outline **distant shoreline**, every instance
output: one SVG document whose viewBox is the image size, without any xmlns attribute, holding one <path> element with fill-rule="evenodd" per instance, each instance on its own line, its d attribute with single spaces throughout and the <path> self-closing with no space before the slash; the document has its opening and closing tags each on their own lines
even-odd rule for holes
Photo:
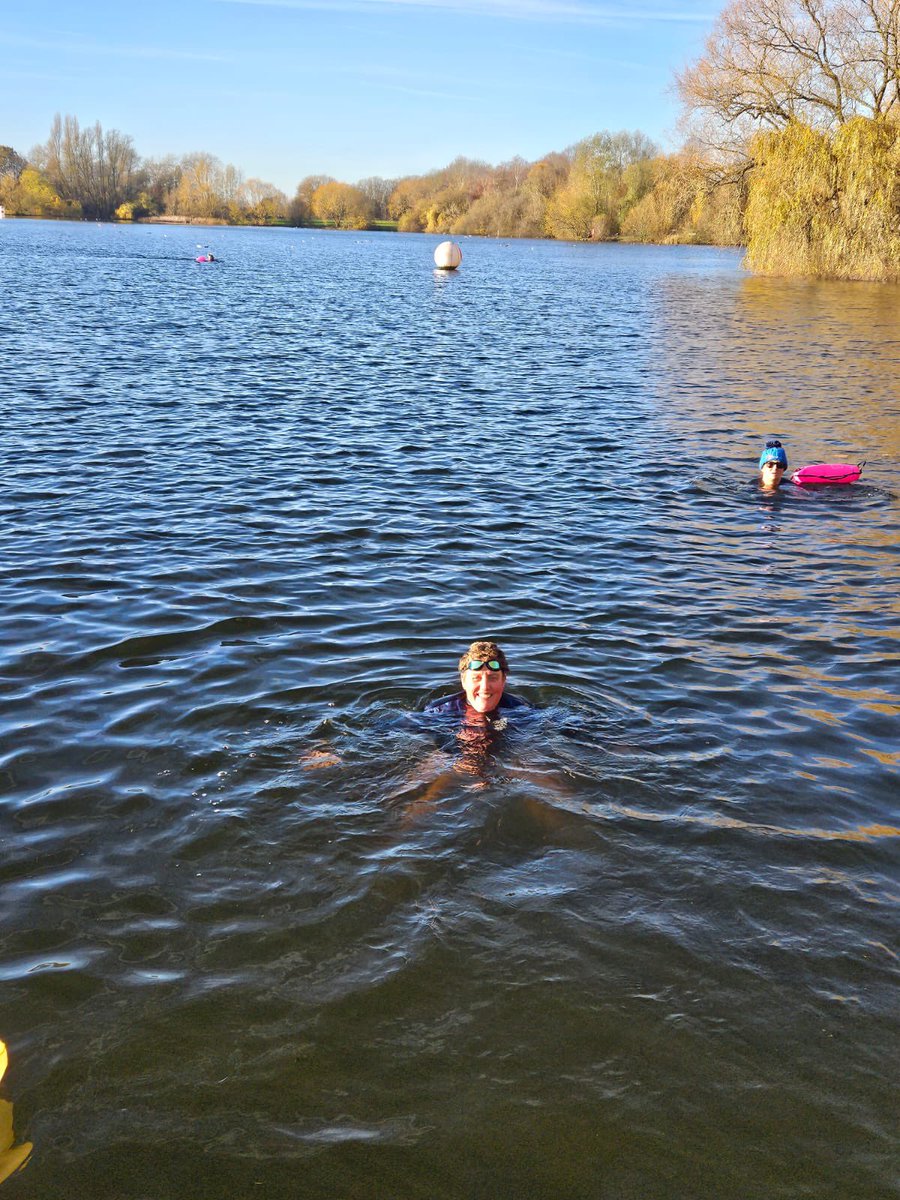
<svg viewBox="0 0 900 1200">
<path fill-rule="evenodd" d="M 104 224 L 114 226 L 133 226 L 142 225 L 228 229 L 271 229 L 312 230 L 337 233 L 399 232 L 396 222 L 377 222 L 363 229 L 341 230 L 321 222 L 297 225 L 281 222 L 259 225 L 225 222 L 216 219 L 172 216 L 100 221 L 81 217 L 16 215 L 7 214 L 5 219 L 28 221 L 41 220 L 78 224 Z M 515 235 L 467 234 L 452 234 L 433 231 L 403 231 L 413 236 L 449 238 L 456 240 L 468 240 L 479 236 L 492 241 L 538 240 L 563 245 L 641 245 L 666 247 L 689 246 L 741 250 L 747 249 L 743 243 L 725 243 L 690 241 L 645 241 L 629 238 L 615 237 L 579 240 L 548 237 L 520 238 Z"/>
<path fill-rule="evenodd" d="M 112 221 L 111 224 L 140 224 L 219 227 L 226 228 L 296 228 L 335 229 L 332 225 L 325 222 L 314 220 L 303 225 L 293 225 L 284 221 L 275 221 L 260 225 L 249 223 L 225 222 L 215 218 L 198 218 L 173 215 L 171 216 L 155 216 L 135 218 L 130 221 Z M 371 231 L 384 232 L 398 232 L 398 222 L 385 220 L 372 222 L 365 230 L 356 230 L 355 232 Z"/>
<path fill-rule="evenodd" d="M 258 229 L 276 228 L 299 229 L 318 229 L 339 232 L 398 232 L 398 226 L 396 221 L 375 221 L 362 230 L 337 230 L 330 224 L 314 220 L 303 225 L 293 225 L 285 221 L 277 221 L 260 224 L 224 221 L 219 218 L 185 217 L 176 215 L 143 217 L 124 220 L 112 218 L 104 220 L 69 215 L 6 213 L 3 219 L 30 221 L 42 220 L 80 224 L 104 224 L 122 226 L 146 224 L 179 227 L 253 228 Z M 446 234 L 437 236 L 451 236 Z"/>
</svg>

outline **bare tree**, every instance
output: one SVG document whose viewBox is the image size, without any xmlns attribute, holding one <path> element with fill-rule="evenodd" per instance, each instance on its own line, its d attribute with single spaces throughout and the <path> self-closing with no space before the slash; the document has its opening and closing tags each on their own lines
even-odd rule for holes
<svg viewBox="0 0 900 1200">
<path fill-rule="evenodd" d="M 246 181 L 244 188 L 246 211 L 247 217 L 256 224 L 268 224 L 284 219 L 288 211 L 288 200 L 285 194 L 272 184 L 252 177 Z"/>
<path fill-rule="evenodd" d="M 677 88 L 696 137 L 707 149 L 742 152 L 753 134 L 767 128 L 778 129 L 795 120 L 819 129 L 835 128 L 857 114 L 871 117 L 900 114 L 900 0 L 733 0 L 719 16 L 701 57 L 677 77 Z"/>
<path fill-rule="evenodd" d="M 374 217 L 382 220 L 388 217 L 388 202 L 398 181 L 394 179 L 387 179 L 376 176 L 360 180 L 355 186 L 370 200 Z"/>
<path fill-rule="evenodd" d="M 82 129 L 76 117 L 67 115 L 64 119 L 56 114 L 47 143 L 34 151 L 35 163 L 45 172 L 51 184 L 63 199 L 80 202 L 86 215 L 103 219 L 109 219 L 120 204 L 131 196 L 138 181 L 138 158 L 131 137 L 113 129 L 105 133 L 98 121 L 93 127 Z"/>
<path fill-rule="evenodd" d="M 151 207 L 160 213 L 164 210 L 167 196 L 177 188 L 182 174 L 182 165 L 172 154 L 161 158 L 146 158 L 142 160 L 138 174 L 138 191 L 145 192 Z"/>
<path fill-rule="evenodd" d="M 246 203 L 246 196 L 243 172 L 237 167 L 232 164 L 225 164 L 217 173 L 215 184 L 222 205 L 227 210 L 236 210 Z"/>
<path fill-rule="evenodd" d="M 97 166 L 99 170 L 98 213 L 104 216 L 112 216 L 118 206 L 132 195 L 138 167 L 138 156 L 131 137 L 114 130 L 103 133 L 98 122 L 94 130 L 94 140 Z"/>
<path fill-rule="evenodd" d="M 498 189 L 516 194 L 524 183 L 531 167 L 530 163 L 520 156 L 516 156 L 500 165 L 494 171 L 494 184 Z"/>
<path fill-rule="evenodd" d="M 445 178 L 445 186 L 455 191 L 466 194 L 469 201 L 476 199 L 489 188 L 493 172 L 489 164 L 481 160 L 474 160 L 458 155 L 441 173 Z"/>
</svg>

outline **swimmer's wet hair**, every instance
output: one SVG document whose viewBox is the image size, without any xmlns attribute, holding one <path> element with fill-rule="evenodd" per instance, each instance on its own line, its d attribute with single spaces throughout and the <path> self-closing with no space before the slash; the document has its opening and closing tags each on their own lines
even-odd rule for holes
<svg viewBox="0 0 900 1200">
<path fill-rule="evenodd" d="M 504 653 L 495 641 L 481 640 L 472 643 L 469 648 L 462 656 L 459 661 L 459 672 L 462 673 L 472 659 L 487 661 L 495 659 L 499 662 L 504 676 L 509 673 L 508 663 Z"/>
</svg>

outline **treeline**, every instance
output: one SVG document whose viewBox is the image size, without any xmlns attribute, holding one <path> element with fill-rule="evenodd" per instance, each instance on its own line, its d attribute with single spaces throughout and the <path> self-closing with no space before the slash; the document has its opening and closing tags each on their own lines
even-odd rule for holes
<svg viewBox="0 0 900 1200">
<path fill-rule="evenodd" d="M 131 137 L 116 130 L 104 131 L 99 123 L 83 128 L 75 116 L 55 117 L 48 140 L 32 150 L 27 161 L 11 147 L 0 147 L 0 202 L 10 214 L 29 216 L 54 216 L 108 220 L 131 220 L 156 217 L 215 222 L 266 224 L 286 222 L 290 201 L 276 186 L 254 178 L 247 179 L 239 169 L 205 152 L 155 158 L 140 158 Z"/>
<path fill-rule="evenodd" d="M 351 184 L 318 174 L 302 179 L 292 199 L 263 180 L 245 179 L 239 169 L 205 153 L 155 159 L 140 158 L 130 136 L 97 125 L 83 128 L 74 116 L 56 117 L 48 141 L 32 150 L 28 161 L 9 147 L 0 148 L 0 201 L 11 214 L 129 220 L 152 218 L 263 224 L 322 225 L 345 230 L 390 226 L 403 231 L 507 237 L 547 237 L 574 240 L 702 241 L 735 244 L 741 240 L 743 189 L 713 178 L 694 154 L 665 155 L 641 132 L 596 133 L 564 151 L 551 152 L 534 163 L 518 157 L 497 166 L 461 157 L 439 170 L 395 180 L 373 177 Z"/>
<path fill-rule="evenodd" d="M 339 228 L 364 229 L 377 221 L 392 222 L 400 231 L 505 237 L 546 237 L 581 241 L 627 238 L 631 240 L 740 243 L 743 187 L 713 177 L 692 154 L 663 155 L 643 133 L 598 132 L 564 151 L 553 152 L 532 163 L 518 157 L 498 166 L 462 157 L 439 170 L 394 181 L 368 179 L 355 186 L 315 176 L 301 182 L 291 206 L 291 220 L 300 225 L 314 220 Z"/>
<path fill-rule="evenodd" d="M 900 0 L 732 0 L 717 19 L 702 55 L 676 78 L 684 112 L 685 145 L 675 154 L 662 154 L 642 132 L 600 132 L 530 163 L 518 157 L 496 166 L 462 157 L 431 173 L 394 180 L 373 177 L 351 184 L 320 175 L 302 179 L 293 198 L 208 154 L 142 160 L 127 135 L 94 126 L 83 130 L 75 117 L 56 118 L 48 141 L 26 159 L 8 147 L 0 147 L 0 201 L 10 213 L 128 219 L 151 218 L 305 225 L 316 224 L 345 229 L 381 227 L 453 235 L 747 244 L 747 265 L 761 272 L 900 281 Z"/>
</svg>

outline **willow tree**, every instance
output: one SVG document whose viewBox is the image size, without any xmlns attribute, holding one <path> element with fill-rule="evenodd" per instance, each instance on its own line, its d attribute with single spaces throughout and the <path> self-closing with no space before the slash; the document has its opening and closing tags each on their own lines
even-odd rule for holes
<svg viewBox="0 0 900 1200">
<path fill-rule="evenodd" d="M 544 231 L 544 202 L 540 194 L 524 185 L 519 181 L 501 178 L 497 185 L 487 190 L 469 206 L 465 213 L 455 220 L 450 230 L 451 234 L 461 234 L 502 237 L 541 237 Z"/>
<path fill-rule="evenodd" d="M 835 278 L 900 281 L 900 124 L 857 117 L 845 122 L 834 134 L 794 122 L 781 131 L 760 135 L 753 147 L 755 167 L 745 219 L 749 237 L 747 264 L 759 273 L 792 274 Z"/>
<path fill-rule="evenodd" d="M 424 218 L 424 232 L 449 233 L 457 222 L 465 216 L 472 205 L 492 189 L 493 181 L 493 170 L 486 162 L 459 156 L 444 168 L 432 175 L 433 187 L 420 212 L 420 219 Z"/>
<path fill-rule="evenodd" d="M 895 139 L 900 119 L 900 0 L 733 0 L 718 18 L 701 57 L 678 77 L 678 87 L 696 142 L 704 148 L 722 177 L 750 171 L 747 223 L 748 263 L 771 272 L 833 275 L 849 278 L 896 278 L 895 240 L 887 236 L 878 250 L 870 230 L 896 219 L 893 207 L 898 185 Z"/>
</svg>

